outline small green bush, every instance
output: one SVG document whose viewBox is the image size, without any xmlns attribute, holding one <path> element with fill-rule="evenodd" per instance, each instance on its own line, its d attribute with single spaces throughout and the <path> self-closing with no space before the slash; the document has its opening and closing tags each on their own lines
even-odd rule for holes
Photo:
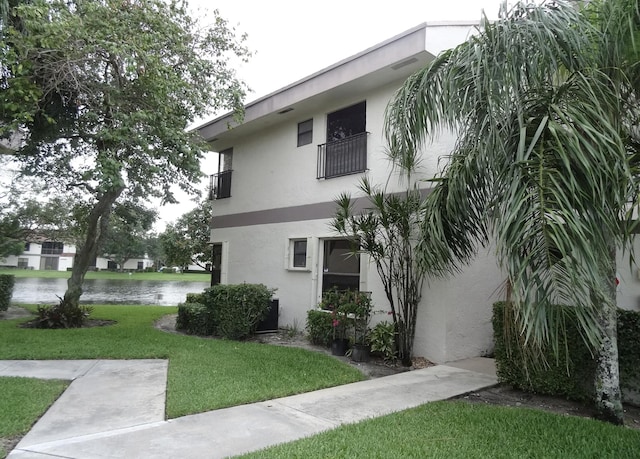
<svg viewBox="0 0 640 459">
<path fill-rule="evenodd" d="M 186 303 L 197 303 L 204 304 L 205 300 L 204 299 L 204 294 L 202 293 L 187 293 L 186 296 Z"/>
<path fill-rule="evenodd" d="M 59 303 L 55 305 L 38 306 L 36 318 L 31 323 L 34 328 L 49 329 L 78 328 L 82 327 L 85 321 L 94 309 L 86 306 L 75 306 L 61 298 Z"/>
<path fill-rule="evenodd" d="M 640 313 L 636 311 L 618 309 L 618 325 L 617 329 L 618 337 L 619 366 L 620 376 L 620 385 L 623 393 L 623 397 L 635 405 L 640 406 Z"/>
<path fill-rule="evenodd" d="M 372 352 L 380 355 L 387 361 L 394 361 L 397 355 L 395 340 L 396 335 L 394 323 L 385 321 L 383 321 L 374 326 L 369 335 L 369 341 Z"/>
<path fill-rule="evenodd" d="M 591 400 L 594 396 L 594 379 L 597 363 L 582 340 L 573 307 L 560 306 L 566 319 L 566 340 L 561 338 L 560 349 L 568 348 L 568 353 L 561 351 L 557 359 L 548 348 L 542 351 L 550 366 L 541 366 L 523 351 L 522 338 L 514 328 L 511 309 L 503 302 L 497 302 L 493 309 L 493 323 L 496 367 L 498 376 L 501 381 L 530 392 L 565 396 L 572 399 L 583 400 Z M 623 393 L 640 393 L 640 339 L 640 312 L 618 309 L 618 343 L 620 378 L 620 385 Z M 628 402 L 637 404 L 638 400 L 627 398 Z"/>
<path fill-rule="evenodd" d="M 0 275 L 0 311 L 7 311 L 9 307 L 11 302 L 12 294 L 15 282 L 15 275 Z"/>
<path fill-rule="evenodd" d="M 254 333 L 258 325 L 267 315 L 269 311 L 271 299 L 275 290 L 268 288 L 262 284 L 240 284 L 236 285 L 217 285 L 207 289 L 203 294 L 203 301 L 206 307 L 211 311 L 214 327 L 214 334 L 219 337 L 237 340 L 246 338 Z"/>
<path fill-rule="evenodd" d="M 178 305 L 178 314 L 176 322 L 176 330 L 182 331 L 188 334 L 202 336 L 208 336 L 213 334 L 214 328 L 211 311 L 203 304 L 195 302 L 187 302 Z"/>
<path fill-rule="evenodd" d="M 312 344 L 325 346 L 329 346 L 333 337 L 333 328 L 332 324 L 333 318 L 331 314 L 322 310 L 315 309 L 308 311 L 307 318 L 306 327 L 309 339 Z"/>
</svg>

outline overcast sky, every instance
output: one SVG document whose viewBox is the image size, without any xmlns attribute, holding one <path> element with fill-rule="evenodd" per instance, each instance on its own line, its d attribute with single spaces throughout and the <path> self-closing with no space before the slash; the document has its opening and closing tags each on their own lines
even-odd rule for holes
<svg viewBox="0 0 640 459">
<path fill-rule="evenodd" d="M 237 31 L 248 35 L 247 46 L 255 53 L 250 62 L 238 68 L 239 74 L 255 92 L 250 95 L 248 101 L 265 95 L 409 29 L 424 22 L 480 20 L 483 8 L 489 18 L 496 18 L 501 0 L 393 0 L 389 2 L 376 2 L 369 0 L 325 0 L 317 2 L 297 2 L 285 0 L 255 1 L 225 1 L 217 7 L 219 12 Z M 210 0 L 190 0 L 194 8 L 212 8 Z"/>
<path fill-rule="evenodd" d="M 374 2 L 370 0 L 325 0 L 317 2 L 304 2 L 288 0 L 241 0 L 218 2 L 207 0 L 190 0 L 190 5 L 199 17 L 206 16 L 206 11 L 217 8 L 219 12 L 239 34 L 247 33 L 246 45 L 254 54 L 250 61 L 237 66 L 238 75 L 252 90 L 245 102 L 250 102 L 407 30 L 424 22 L 458 21 L 480 20 L 483 9 L 489 18 L 497 18 L 501 0 L 394 0 L 390 2 Z M 181 204 L 159 208 L 162 222 L 173 221 L 194 205 L 185 197 Z M 204 173 L 211 174 L 216 173 L 217 164 L 212 155 L 202 165 Z M 162 231 L 164 223 L 157 226 Z"/>
</svg>

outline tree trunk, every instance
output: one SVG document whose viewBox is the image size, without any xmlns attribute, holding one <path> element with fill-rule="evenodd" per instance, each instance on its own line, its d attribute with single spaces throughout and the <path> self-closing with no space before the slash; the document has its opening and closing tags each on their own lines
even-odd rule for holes
<svg viewBox="0 0 640 459">
<path fill-rule="evenodd" d="M 600 313 L 598 318 L 603 330 L 603 336 L 599 351 L 595 378 L 596 400 L 596 407 L 598 411 L 599 418 L 605 421 L 620 425 L 624 423 L 620 388 L 619 373 L 617 339 L 617 311 L 612 307 L 605 307 Z"/>
<path fill-rule="evenodd" d="M 118 188 L 102 194 L 94 206 L 88 218 L 85 239 L 83 243 L 76 252 L 71 276 L 68 281 L 68 286 L 63 299 L 63 302 L 70 306 L 78 308 L 85 276 L 91 263 L 96 257 L 101 242 L 107 230 L 113 205 L 124 189 L 125 188 Z"/>
<path fill-rule="evenodd" d="M 595 402 L 599 417 L 603 420 L 618 425 L 622 425 L 624 421 L 620 387 L 618 358 L 617 335 L 617 323 L 615 269 L 615 246 L 610 249 L 610 257 L 609 264 L 604 271 L 609 284 L 609 293 L 611 300 L 611 305 L 603 304 L 598 312 L 598 321 L 602 331 L 602 336 L 598 356 L 595 379 Z"/>
</svg>

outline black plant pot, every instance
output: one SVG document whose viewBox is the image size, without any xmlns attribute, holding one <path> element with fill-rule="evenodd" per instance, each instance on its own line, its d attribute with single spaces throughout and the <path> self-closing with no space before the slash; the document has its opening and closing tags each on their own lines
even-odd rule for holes
<svg viewBox="0 0 640 459">
<path fill-rule="evenodd" d="M 349 339 L 334 339 L 331 345 L 331 349 L 332 355 L 340 356 L 344 356 L 349 348 Z"/>
<path fill-rule="evenodd" d="M 351 357 L 353 361 L 360 362 L 366 362 L 369 360 L 370 350 L 369 345 L 359 344 L 355 344 L 351 352 Z"/>
</svg>

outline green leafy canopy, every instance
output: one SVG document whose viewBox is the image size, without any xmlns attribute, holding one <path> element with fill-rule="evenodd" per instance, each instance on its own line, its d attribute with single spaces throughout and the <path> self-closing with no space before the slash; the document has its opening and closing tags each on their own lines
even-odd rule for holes
<svg viewBox="0 0 640 459">
<path fill-rule="evenodd" d="M 228 63 L 230 56 L 246 57 L 249 53 L 223 19 L 213 12 L 212 24 L 203 26 L 189 15 L 186 2 L 153 0 L 95 0 L 51 1 L 37 0 L 16 6 L 10 12 L 19 19 L 19 26 L 9 27 L 1 43 L 8 71 L 0 100 L 0 128 L 7 134 L 19 128 L 24 130 L 27 142 L 18 155 L 26 172 L 38 175 L 63 186 L 77 186 L 94 193 L 126 187 L 131 196 L 157 196 L 172 202 L 171 184 L 191 191 L 191 183 L 201 178 L 199 164 L 203 143 L 186 129 L 190 122 L 215 110 L 240 108 L 245 89 Z"/>
</svg>

